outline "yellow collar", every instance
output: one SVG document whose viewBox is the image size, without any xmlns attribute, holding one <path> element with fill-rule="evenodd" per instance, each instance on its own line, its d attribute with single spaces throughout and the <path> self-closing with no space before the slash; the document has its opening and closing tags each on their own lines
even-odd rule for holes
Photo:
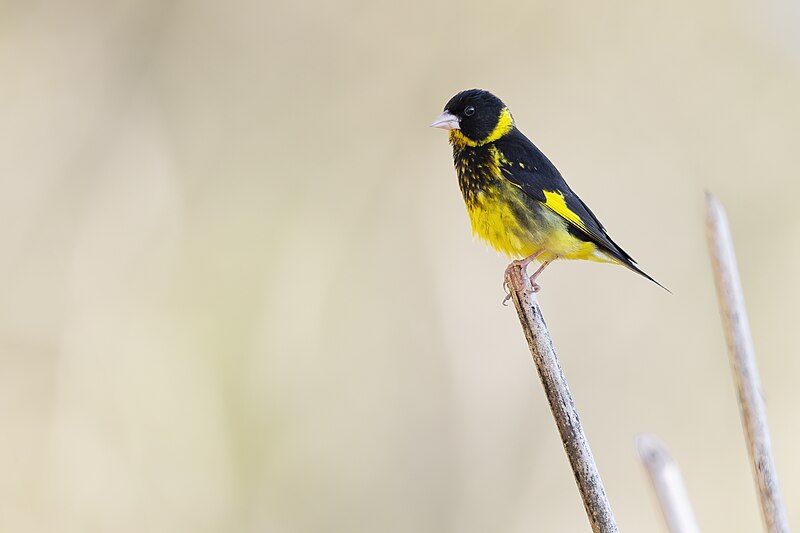
<svg viewBox="0 0 800 533">
<path fill-rule="evenodd" d="M 459 130 L 455 129 L 451 130 L 449 135 L 451 143 L 458 146 L 467 146 L 474 147 L 484 145 L 496 141 L 508 133 L 515 126 L 509 108 L 505 107 L 501 111 L 497 123 L 491 133 L 486 137 L 479 141 L 474 141 L 466 136 Z"/>
</svg>

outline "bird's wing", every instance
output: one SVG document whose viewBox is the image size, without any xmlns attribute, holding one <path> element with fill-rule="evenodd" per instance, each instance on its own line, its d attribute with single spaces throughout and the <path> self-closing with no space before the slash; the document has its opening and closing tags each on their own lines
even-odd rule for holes
<svg viewBox="0 0 800 533">
<path fill-rule="evenodd" d="M 501 152 L 501 171 L 504 177 L 523 191 L 526 195 L 542 204 L 567 222 L 571 231 L 578 237 L 595 244 L 605 252 L 624 263 L 634 262 L 632 257 L 619 247 L 608 235 L 602 224 L 586 205 L 569 187 L 554 165 L 528 140 L 529 146 L 511 146 L 508 154 Z"/>
<path fill-rule="evenodd" d="M 632 257 L 628 254 L 609 237 L 605 229 L 597 218 L 585 204 L 568 186 L 546 180 L 542 180 L 542 176 L 534 172 L 519 171 L 503 171 L 506 178 L 533 199 L 537 200 L 568 223 L 570 231 L 584 240 L 594 243 L 605 252 L 623 262 L 633 261 Z"/>
<path fill-rule="evenodd" d="M 668 291 L 668 289 L 638 267 L 634 259 L 610 238 L 602 224 L 583 201 L 572 191 L 556 168 L 549 160 L 528 138 L 516 130 L 512 134 L 497 143 L 496 147 L 499 151 L 500 168 L 502 175 L 532 199 L 540 202 L 567 222 L 571 232 L 578 237 L 595 244 L 604 252 L 625 266 L 650 280 Z"/>
</svg>

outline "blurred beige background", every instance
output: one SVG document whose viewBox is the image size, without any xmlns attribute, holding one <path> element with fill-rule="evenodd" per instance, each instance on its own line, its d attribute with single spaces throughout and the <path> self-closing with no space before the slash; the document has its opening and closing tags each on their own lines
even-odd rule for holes
<svg viewBox="0 0 800 533">
<path fill-rule="evenodd" d="M 782 486 L 794 525 L 800 527 L 799 338 L 795 324 L 800 270 L 797 157 L 800 128 L 800 10 L 789 0 L 761 2 L 420 2 L 10 1 L 0 3 L 0 530 L 19 532 L 587 532 L 586 519 L 513 309 L 500 306 L 503 259 L 471 239 L 444 133 L 426 127 L 454 92 L 474 85 L 491 89 L 509 103 L 521 128 L 549 155 L 623 246 L 675 294 L 671 296 L 624 269 L 594 264 L 559 264 L 546 271 L 540 298 L 623 532 L 664 531 L 633 449 L 634 434 L 652 430 L 664 439 L 681 465 L 704 532 L 759 531 L 759 519 L 704 247 L 702 192 L 708 187 L 726 203 L 734 230 L 765 388 Z"/>
</svg>

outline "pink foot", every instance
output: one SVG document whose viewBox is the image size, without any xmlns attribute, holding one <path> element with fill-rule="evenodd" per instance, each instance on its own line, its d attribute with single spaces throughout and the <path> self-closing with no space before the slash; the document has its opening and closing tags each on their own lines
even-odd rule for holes
<svg viewBox="0 0 800 533">
<path fill-rule="evenodd" d="M 523 259 L 512 261 L 505 270 L 504 275 L 503 288 L 506 293 L 502 303 L 505 307 L 511 298 L 510 288 L 508 284 L 508 279 L 515 274 L 515 269 L 518 267 L 522 269 L 523 273 L 526 273 L 527 267 L 532 261 L 541 254 L 541 252 L 537 252 Z M 536 286 L 535 290 L 538 290 L 538 286 Z"/>
</svg>

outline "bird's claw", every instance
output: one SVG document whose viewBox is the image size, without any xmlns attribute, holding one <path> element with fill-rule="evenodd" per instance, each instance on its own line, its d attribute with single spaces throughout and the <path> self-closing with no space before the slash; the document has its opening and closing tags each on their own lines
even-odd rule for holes
<svg viewBox="0 0 800 533">
<path fill-rule="evenodd" d="M 522 275 L 526 275 L 527 265 L 534 259 L 542 253 L 538 252 L 521 260 L 514 260 L 506 267 L 504 274 L 503 288 L 506 294 L 502 302 L 505 307 L 511 298 L 511 287 L 509 280 L 516 275 L 515 269 L 518 267 L 522 269 Z M 532 289 L 534 293 L 539 292 L 541 288 L 535 281 L 536 278 L 550 261 L 546 261 L 532 276 L 528 277 Z"/>
</svg>

